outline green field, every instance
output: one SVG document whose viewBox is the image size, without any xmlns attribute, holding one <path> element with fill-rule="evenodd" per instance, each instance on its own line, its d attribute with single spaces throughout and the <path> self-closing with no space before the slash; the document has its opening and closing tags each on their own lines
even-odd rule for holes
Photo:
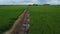
<svg viewBox="0 0 60 34">
<path fill-rule="evenodd" d="M 60 34 L 60 6 L 32 6 L 28 7 L 30 8 L 30 26 L 31 24 L 30 29 L 30 34 Z M 12 25 L 14 22 L 18 17 L 24 10 L 26 7 L 27 6 L 0 6 L 0 34 L 5 31 L 9 29 Z"/>
<path fill-rule="evenodd" d="M 30 34 L 60 34 L 60 6 L 31 6 L 30 9 L 30 26 L 31 24 L 30 30 Z"/>
<path fill-rule="evenodd" d="M 17 18 L 24 10 L 26 7 L 27 6 L 0 6 L 0 34 L 5 31 L 9 29 Z"/>
</svg>

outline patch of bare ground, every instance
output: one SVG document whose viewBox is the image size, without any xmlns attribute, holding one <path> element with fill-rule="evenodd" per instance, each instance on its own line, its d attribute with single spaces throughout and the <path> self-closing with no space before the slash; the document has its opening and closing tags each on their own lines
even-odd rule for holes
<svg viewBox="0 0 60 34">
<path fill-rule="evenodd" d="M 24 11 L 18 18 L 13 25 L 12 28 L 4 33 L 2 34 L 25 34 L 26 33 L 27 34 L 29 30 L 29 8 L 26 8 Z"/>
</svg>

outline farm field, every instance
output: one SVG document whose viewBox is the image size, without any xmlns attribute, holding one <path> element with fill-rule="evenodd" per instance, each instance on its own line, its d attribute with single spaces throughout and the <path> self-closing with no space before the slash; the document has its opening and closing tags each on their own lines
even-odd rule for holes
<svg viewBox="0 0 60 34">
<path fill-rule="evenodd" d="M 30 34 L 60 34 L 60 6 L 32 6 L 28 7 L 30 8 L 30 26 L 31 24 L 30 29 Z M 0 6 L 0 34 L 5 31 L 9 29 L 12 25 L 14 22 L 18 17 L 24 10 L 26 7 L 27 6 Z"/>
<path fill-rule="evenodd" d="M 26 7 L 27 6 L 0 6 L 0 34 L 5 31 L 9 29 L 17 18 L 24 10 Z"/>
<path fill-rule="evenodd" d="M 30 29 L 30 34 L 60 34 L 60 6 L 30 6 L 30 26 L 31 24 Z"/>
</svg>

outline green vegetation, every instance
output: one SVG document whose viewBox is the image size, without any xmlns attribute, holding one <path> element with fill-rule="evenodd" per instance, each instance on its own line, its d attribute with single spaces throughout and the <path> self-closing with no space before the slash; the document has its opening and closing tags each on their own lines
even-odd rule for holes
<svg viewBox="0 0 60 34">
<path fill-rule="evenodd" d="M 9 29 L 12 25 L 18 16 L 23 12 L 26 7 L 27 6 L 0 6 L 0 34 L 5 31 Z"/>
<path fill-rule="evenodd" d="M 30 34 L 60 34 L 60 6 L 30 6 L 30 26 L 31 24 L 30 29 Z M 5 31 L 9 29 L 9 27 L 10 29 L 12 25 L 19 15 L 23 12 L 26 7 L 27 6 L 0 6 L 0 34 Z"/>
<path fill-rule="evenodd" d="M 31 26 L 30 30 L 30 34 L 60 34 L 60 6 L 30 6 L 30 23 L 31 25 L 30 28 Z"/>
</svg>

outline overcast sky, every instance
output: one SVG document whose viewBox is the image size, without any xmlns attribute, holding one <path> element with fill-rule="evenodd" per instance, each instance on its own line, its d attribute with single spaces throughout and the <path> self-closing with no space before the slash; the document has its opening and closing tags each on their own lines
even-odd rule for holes
<svg viewBox="0 0 60 34">
<path fill-rule="evenodd" d="M 0 0 L 0 5 L 5 5 L 16 4 L 60 4 L 60 0 Z"/>
</svg>

